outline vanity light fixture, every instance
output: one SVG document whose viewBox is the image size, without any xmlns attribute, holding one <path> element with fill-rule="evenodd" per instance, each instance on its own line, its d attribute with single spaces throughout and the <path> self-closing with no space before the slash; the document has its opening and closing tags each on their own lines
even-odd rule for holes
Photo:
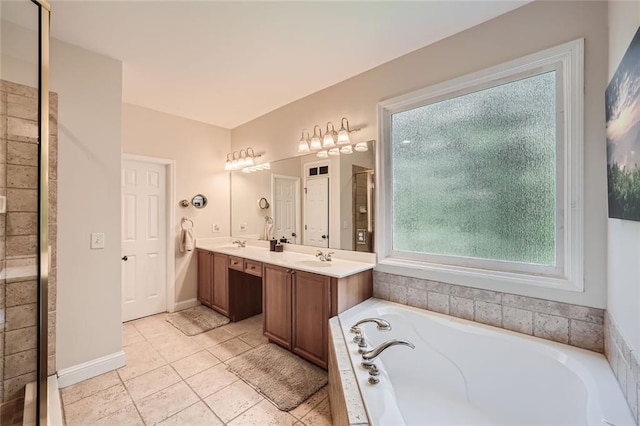
<svg viewBox="0 0 640 426">
<path fill-rule="evenodd" d="M 259 164 L 242 168 L 241 171 L 244 173 L 251 173 L 264 170 L 270 170 L 270 163 L 262 163 L 264 164 Z"/>
<path fill-rule="evenodd" d="M 227 171 L 236 170 L 255 165 L 255 160 L 261 156 L 256 154 L 252 148 L 248 147 L 239 151 L 235 151 L 232 153 L 228 153 L 225 161 L 224 170 Z"/>
<path fill-rule="evenodd" d="M 354 150 L 359 151 L 367 151 L 368 147 L 366 142 L 360 142 L 353 145 L 350 138 L 351 133 L 359 131 L 361 129 L 350 129 L 349 122 L 346 117 L 342 117 L 340 130 L 336 133 L 334 124 L 329 121 L 326 125 L 326 130 L 323 137 L 321 126 L 315 125 L 313 129 L 313 135 L 309 139 L 309 133 L 305 128 L 302 132 L 298 145 L 298 153 L 303 153 L 316 152 L 317 157 L 322 158 L 328 158 L 328 156 L 338 156 L 341 154 L 352 154 Z"/>
</svg>

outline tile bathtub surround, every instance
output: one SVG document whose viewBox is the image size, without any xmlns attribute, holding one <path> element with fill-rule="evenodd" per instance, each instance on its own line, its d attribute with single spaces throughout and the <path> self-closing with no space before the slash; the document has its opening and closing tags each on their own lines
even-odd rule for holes
<svg viewBox="0 0 640 426">
<path fill-rule="evenodd" d="M 604 354 L 604 310 L 576 305 L 450 284 L 374 271 L 374 297 L 482 323 L 598 352 Z"/>
<path fill-rule="evenodd" d="M 640 425 L 640 361 L 639 354 L 633 352 L 629 347 L 607 311 L 605 315 L 604 325 L 605 333 L 605 354 L 608 360 L 629 405 L 633 414 L 637 424 Z"/>
<path fill-rule="evenodd" d="M 0 261 L 5 272 L 4 279 L 0 283 L 0 308 L 4 311 L 5 321 L 0 330 L 0 337 L 5 345 L 0 345 L 0 401 L 9 401 L 23 396 L 24 386 L 35 379 L 36 362 L 35 355 L 37 346 L 36 325 L 37 315 L 36 311 L 37 285 L 35 273 L 37 242 L 37 197 L 38 133 L 37 120 L 38 116 L 37 89 L 0 79 L 0 195 L 7 195 L 7 213 L 0 215 Z M 56 225 L 57 193 L 57 95 L 52 93 L 50 97 L 50 162 L 48 167 L 50 183 L 49 200 L 49 241 L 52 251 L 48 307 L 48 317 L 50 322 L 48 356 L 49 374 L 55 373 L 55 321 L 56 273 L 55 262 L 57 229 Z"/>
<path fill-rule="evenodd" d="M 61 395 L 67 425 L 192 425 L 288 425 L 327 426 L 332 424 L 327 389 L 323 388 L 290 412 L 282 412 L 236 376 L 226 370 L 226 362 L 250 349 L 268 343 L 262 332 L 262 315 L 257 316 L 194 336 L 187 337 L 165 321 L 167 313 L 123 323 L 123 344 L 127 359 L 127 366 L 62 389 Z"/>
</svg>

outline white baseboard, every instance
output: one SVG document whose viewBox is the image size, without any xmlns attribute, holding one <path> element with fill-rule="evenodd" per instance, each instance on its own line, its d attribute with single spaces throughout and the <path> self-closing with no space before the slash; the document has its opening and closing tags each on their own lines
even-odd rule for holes
<svg viewBox="0 0 640 426">
<path fill-rule="evenodd" d="M 174 305 L 174 311 L 179 311 L 183 310 L 200 305 L 201 303 L 196 299 L 198 298 L 192 298 L 194 299 L 189 299 L 184 301 L 178 302 Z"/>
<path fill-rule="evenodd" d="M 126 364 L 126 356 L 123 350 L 115 353 L 64 369 L 58 370 L 58 384 L 60 389 L 64 388 L 82 381 L 116 369 L 122 367 Z"/>
</svg>

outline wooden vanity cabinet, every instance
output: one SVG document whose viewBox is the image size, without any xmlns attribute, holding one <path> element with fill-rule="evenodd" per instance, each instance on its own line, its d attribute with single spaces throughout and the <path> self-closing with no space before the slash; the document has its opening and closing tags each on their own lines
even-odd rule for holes
<svg viewBox="0 0 640 426">
<path fill-rule="evenodd" d="M 211 307 L 226 316 L 229 316 L 229 292 L 228 269 L 229 257 L 226 255 L 218 253 L 213 253 L 213 286 Z"/>
<path fill-rule="evenodd" d="M 197 254 L 198 267 L 197 268 L 197 298 L 203 304 L 221 313 L 227 317 L 229 313 L 228 263 L 228 256 L 226 255 L 198 249 Z"/>
<path fill-rule="evenodd" d="M 328 352 L 328 322 L 331 310 L 331 279 L 326 276 L 265 264 L 263 272 L 263 295 L 264 333 L 272 341 L 288 349 L 321 367 L 327 368 Z"/>
<path fill-rule="evenodd" d="M 265 264 L 263 270 L 263 303 L 264 325 L 264 333 L 269 339 L 290 350 L 292 347 L 292 311 L 291 307 L 292 285 L 292 278 L 291 269 Z"/>
<path fill-rule="evenodd" d="M 213 253 L 205 250 L 197 249 L 197 260 L 198 264 L 197 269 L 197 299 L 204 305 L 210 307 L 212 306 L 213 296 Z"/>
<path fill-rule="evenodd" d="M 330 277 L 301 271 L 293 271 L 292 291 L 292 351 L 326 369 L 328 358 L 328 321 L 330 317 Z"/>
</svg>

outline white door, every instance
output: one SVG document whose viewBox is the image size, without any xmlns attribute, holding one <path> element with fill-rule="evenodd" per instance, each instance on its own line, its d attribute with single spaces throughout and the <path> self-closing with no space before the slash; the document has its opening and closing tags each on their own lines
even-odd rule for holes
<svg viewBox="0 0 640 426">
<path fill-rule="evenodd" d="M 305 221 L 304 244 L 311 246 L 329 248 L 329 237 L 328 233 L 329 227 L 329 177 L 320 177 L 306 180 L 305 213 Z"/>
<path fill-rule="evenodd" d="M 122 173 L 122 271 L 123 322 L 166 311 L 166 173 L 164 165 L 132 160 L 123 160 Z"/>
<path fill-rule="evenodd" d="M 272 175 L 272 189 L 274 229 L 274 238 L 279 239 L 283 236 L 293 244 L 299 244 L 299 206 L 300 178 L 280 175 Z"/>
</svg>

